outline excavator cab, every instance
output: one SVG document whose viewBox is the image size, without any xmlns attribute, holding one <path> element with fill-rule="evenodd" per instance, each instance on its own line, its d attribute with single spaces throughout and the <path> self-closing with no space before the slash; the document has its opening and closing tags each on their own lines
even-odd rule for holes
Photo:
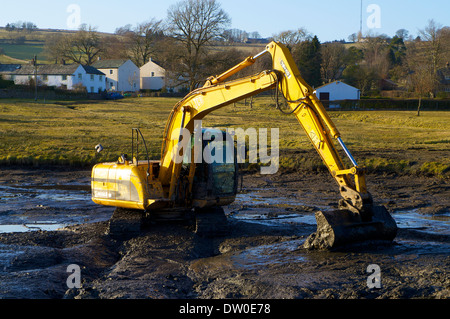
<svg viewBox="0 0 450 319">
<path fill-rule="evenodd" d="M 192 203 L 194 208 L 202 208 L 214 206 L 222 206 L 230 204 L 234 202 L 238 187 L 238 178 L 239 174 L 238 170 L 237 155 L 235 143 L 232 136 L 225 131 L 208 128 L 202 128 L 201 133 L 201 144 L 196 144 L 194 139 L 199 135 L 194 133 L 191 140 L 191 156 L 194 156 L 196 146 L 201 145 L 201 154 L 193 164 L 189 154 L 185 154 L 182 169 L 181 178 L 187 178 L 190 171 L 191 165 L 196 165 L 195 169 L 194 182 L 192 188 Z"/>
</svg>

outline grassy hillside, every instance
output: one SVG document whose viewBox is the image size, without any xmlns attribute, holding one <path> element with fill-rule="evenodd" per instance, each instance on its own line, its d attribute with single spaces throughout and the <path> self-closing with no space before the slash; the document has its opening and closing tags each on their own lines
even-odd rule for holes
<svg viewBox="0 0 450 319">
<path fill-rule="evenodd" d="M 11 57 L 6 55 L 0 54 L 0 63 L 3 64 L 23 64 L 28 62 L 28 61 L 12 58 Z"/>
<path fill-rule="evenodd" d="M 40 29 L 29 32 L 23 31 L 8 31 L 4 28 L 0 28 L 0 47 L 4 54 L 0 54 L 0 63 L 27 63 L 37 54 L 39 63 L 53 63 L 53 61 L 47 61 L 43 52 L 46 39 L 55 35 L 61 35 L 73 33 L 77 31 L 44 29 Z M 18 41 L 19 37 L 21 41 Z"/>
<path fill-rule="evenodd" d="M 46 57 L 43 52 L 46 39 L 52 36 L 57 35 L 74 33 L 76 31 L 54 30 L 45 30 L 39 29 L 31 32 L 19 31 L 8 31 L 4 28 L 0 28 L 0 48 L 3 49 L 3 55 L 0 53 L 0 63 L 26 63 L 32 59 L 37 54 L 40 63 L 53 63 L 53 61 L 46 61 Z M 235 44 L 233 45 L 215 45 L 210 48 L 214 52 L 219 52 L 224 50 L 233 48 L 248 53 L 249 56 L 264 50 L 265 44 Z M 21 44 L 17 44 L 15 40 L 20 37 L 24 42 Z M 115 36 L 112 34 L 100 33 L 100 35 L 109 36 Z"/>
<path fill-rule="evenodd" d="M 44 44 L 42 43 L 8 44 L 2 43 L 0 46 L 3 50 L 5 56 L 18 60 L 23 61 L 30 61 L 36 54 L 41 60 L 46 58 L 42 55 Z"/>
<path fill-rule="evenodd" d="M 30 32 L 24 31 L 8 31 L 4 28 L 0 26 L 0 40 L 10 40 L 19 37 L 24 37 L 26 42 L 39 42 L 44 43 L 47 38 L 52 35 L 59 34 L 65 34 L 74 33 L 75 31 L 64 30 L 42 29 L 38 29 Z"/>
<path fill-rule="evenodd" d="M 116 160 L 121 153 L 130 153 L 131 128 L 140 127 L 146 139 L 152 159 L 159 159 L 162 136 L 167 118 L 177 99 L 171 98 L 131 98 L 117 101 L 56 102 L 44 104 L 37 104 L 29 101 L 11 100 L 3 100 L 0 106 L 0 165 L 60 165 L 89 166 L 96 162 Z M 422 173 L 443 176 L 450 176 L 450 159 L 448 152 L 450 144 L 450 112 L 423 112 L 421 117 L 415 116 L 415 112 L 387 111 L 347 112 L 330 112 L 348 146 L 361 165 L 367 166 L 371 171 L 413 174 Z M 280 128 L 280 162 L 282 169 L 292 171 L 307 171 L 324 169 L 322 164 L 302 129 L 293 116 L 285 116 L 275 109 L 271 97 L 255 97 L 253 108 L 243 103 L 226 107 L 210 114 L 204 121 L 203 127 L 236 128 Z M 105 149 L 100 156 L 95 153 L 94 148 L 100 142 Z"/>
</svg>

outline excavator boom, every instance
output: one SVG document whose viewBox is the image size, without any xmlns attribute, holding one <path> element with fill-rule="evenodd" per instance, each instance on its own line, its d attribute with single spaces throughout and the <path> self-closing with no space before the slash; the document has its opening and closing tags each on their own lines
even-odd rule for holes
<svg viewBox="0 0 450 319">
<path fill-rule="evenodd" d="M 216 77 L 209 78 L 205 85 L 189 94 L 174 107 L 167 123 L 163 140 L 161 168 L 159 178 L 163 185 L 170 185 L 168 198 L 173 196 L 180 172 L 181 163 L 174 163 L 174 154 L 178 151 L 177 147 L 179 143 L 178 135 L 172 136 L 175 131 L 182 128 L 187 129 L 192 135 L 195 120 L 201 120 L 208 114 L 213 111 L 235 102 L 271 89 L 277 89 L 285 98 L 291 109 L 289 113 L 294 115 L 305 131 L 311 142 L 334 178 L 341 188 L 344 199 L 352 206 L 362 207 L 364 200 L 370 201 L 370 196 L 367 192 L 363 170 L 359 168 L 341 138 L 340 133 L 309 85 L 303 80 L 288 49 L 280 43 L 272 42 L 264 51 L 254 57 L 250 57 L 226 72 Z M 233 81 L 223 82 L 228 78 L 244 68 L 252 64 L 264 54 L 271 54 L 273 62 L 272 70 L 265 71 L 257 75 Z M 346 169 L 333 143 L 333 139 L 337 140 L 353 163 L 354 167 Z M 360 196 L 356 198 L 354 192 Z"/>
</svg>

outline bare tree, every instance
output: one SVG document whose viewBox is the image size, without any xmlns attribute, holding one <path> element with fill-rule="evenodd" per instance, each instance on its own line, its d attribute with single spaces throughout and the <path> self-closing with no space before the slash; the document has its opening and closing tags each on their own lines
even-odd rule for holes
<svg viewBox="0 0 450 319">
<path fill-rule="evenodd" d="M 325 83 L 327 83 L 339 79 L 346 64 L 345 65 L 346 50 L 344 44 L 336 42 L 330 43 L 323 44 L 321 49 L 322 59 L 321 71 L 322 77 Z"/>
<path fill-rule="evenodd" d="M 387 37 L 382 35 L 367 35 L 363 44 L 364 60 L 370 70 L 375 76 L 377 80 L 386 79 L 388 76 L 390 66 L 388 57 L 389 49 L 388 51 L 389 45 Z"/>
<path fill-rule="evenodd" d="M 200 80 L 199 75 L 199 71 L 201 67 L 201 59 L 206 53 L 206 47 L 210 42 L 214 38 L 221 35 L 224 29 L 231 21 L 227 13 L 222 10 L 219 3 L 215 0 L 185 0 L 170 7 L 168 11 L 168 23 L 172 36 L 180 43 L 183 48 L 183 63 L 185 71 L 189 78 L 190 86 L 191 91 L 195 88 L 196 83 Z"/>
<path fill-rule="evenodd" d="M 290 49 L 294 48 L 296 46 L 302 42 L 307 40 L 311 40 L 312 39 L 312 35 L 304 28 L 300 28 L 296 30 L 291 30 L 283 31 L 278 34 L 273 36 L 273 39 L 280 42 L 284 44 Z"/>
<path fill-rule="evenodd" d="M 250 33 L 251 38 L 255 38 L 257 39 L 261 38 L 261 36 L 259 32 L 258 31 L 254 31 Z"/>
<path fill-rule="evenodd" d="M 433 74 L 436 75 L 444 52 L 443 50 L 444 48 L 442 44 L 442 39 L 440 35 L 440 30 L 442 29 L 442 25 L 438 24 L 433 20 L 429 20 L 427 25 L 424 29 L 419 31 L 420 36 L 423 42 L 425 40 L 424 47 L 425 50 L 433 71 Z"/>
<path fill-rule="evenodd" d="M 132 26 L 131 24 L 127 24 L 127 25 L 120 27 L 116 28 L 115 33 L 117 35 L 122 35 L 122 36 L 127 34 L 128 33 L 132 32 Z"/>
<path fill-rule="evenodd" d="M 429 20 L 427 25 L 424 29 L 419 31 L 421 41 L 412 42 L 408 45 L 407 56 L 407 64 L 410 75 L 409 80 L 412 90 L 416 93 L 419 98 L 418 115 L 420 115 L 421 98 L 427 95 L 434 98 L 439 86 L 439 78 L 438 73 L 439 69 L 443 67 L 448 60 L 450 48 L 450 31 L 448 27 L 443 27 L 433 20 Z"/>
<path fill-rule="evenodd" d="M 47 37 L 45 42 L 44 49 L 44 53 L 47 57 L 48 60 L 52 60 L 56 63 L 57 63 L 62 59 L 63 53 L 62 55 L 61 44 L 63 39 L 63 35 L 57 34 L 53 35 L 51 35 Z"/>
<path fill-rule="evenodd" d="M 439 32 L 439 37 L 440 37 L 443 48 L 443 54 L 442 61 L 446 66 L 447 62 L 450 62 L 450 27 L 448 26 L 444 26 Z"/>
<path fill-rule="evenodd" d="M 224 31 L 222 35 L 225 39 L 227 42 L 232 43 L 239 42 L 244 42 L 249 36 L 249 35 L 246 31 L 234 28 L 235 29 L 229 29 Z"/>
<path fill-rule="evenodd" d="M 432 70 L 425 64 L 420 64 L 415 65 L 413 73 L 410 75 L 411 83 L 413 87 L 414 91 L 419 99 L 417 111 L 417 116 L 420 116 L 422 98 L 428 94 L 432 94 L 432 92 L 435 86 L 435 79 Z"/>
<path fill-rule="evenodd" d="M 419 100 L 417 111 L 417 116 L 420 116 L 422 97 L 432 96 L 438 80 L 434 74 L 433 65 L 429 63 L 429 59 L 425 53 L 424 55 L 423 43 L 419 42 L 420 43 L 409 43 L 406 61 L 409 73 L 408 80 L 410 88 L 415 94 Z"/>
<path fill-rule="evenodd" d="M 95 29 L 90 26 L 82 25 L 79 31 L 74 34 L 66 35 L 60 37 L 49 39 L 46 45 L 46 51 L 48 55 L 54 58 L 59 58 L 81 64 L 92 65 L 103 50 L 101 38 Z"/>
<path fill-rule="evenodd" d="M 399 29 L 398 31 L 397 29 L 396 36 L 399 38 L 403 39 L 404 41 L 408 40 L 409 36 L 409 31 L 405 29 Z"/>
<path fill-rule="evenodd" d="M 117 35 L 104 35 L 102 38 L 102 46 L 104 49 L 101 54 L 101 59 L 128 59 L 130 58 L 128 53 L 130 45 L 127 37 L 116 34 Z"/>
<path fill-rule="evenodd" d="M 152 55 L 155 55 L 158 50 L 156 45 L 162 40 L 163 36 L 162 20 L 158 20 L 152 19 L 151 21 L 138 24 L 132 32 L 128 32 L 124 35 L 127 37 L 129 45 L 129 56 L 132 61 L 139 67 L 143 65 L 148 62 Z"/>
</svg>

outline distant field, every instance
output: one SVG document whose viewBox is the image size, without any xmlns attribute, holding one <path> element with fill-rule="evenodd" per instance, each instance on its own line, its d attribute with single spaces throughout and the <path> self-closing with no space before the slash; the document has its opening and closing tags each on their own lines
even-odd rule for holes
<svg viewBox="0 0 450 319">
<path fill-rule="evenodd" d="M 3 48 L 4 52 L 4 56 L 0 55 L 0 63 L 27 63 L 36 54 L 41 63 L 45 63 L 46 57 L 42 54 L 45 42 L 50 36 L 75 33 L 74 31 L 58 30 L 37 30 L 30 32 L 7 31 L 3 28 L 0 28 L 0 48 Z M 214 45 L 209 48 L 214 52 L 218 52 L 232 48 L 243 51 L 249 55 L 257 53 L 264 50 L 265 44 L 241 44 L 226 45 Z M 25 37 L 25 44 L 11 44 L 11 39 L 17 37 Z M 113 36 L 113 34 L 99 33 L 102 35 Z"/>
<path fill-rule="evenodd" d="M 27 61 L 26 61 L 9 57 L 10 56 L 0 54 L 0 63 L 3 64 L 23 64 L 29 62 Z"/>
<path fill-rule="evenodd" d="M 9 100 L 0 100 L 0 165 L 56 165 L 89 166 L 96 162 L 115 160 L 123 153 L 131 153 L 131 128 L 140 127 L 146 139 L 152 159 L 158 159 L 160 155 L 161 140 L 168 115 L 178 99 L 170 98 L 129 98 L 123 100 L 111 101 L 53 102 L 45 104 L 37 104 L 31 101 Z M 341 132 L 344 140 L 361 165 L 367 166 L 369 170 L 378 172 L 414 174 L 422 173 L 450 177 L 450 112 L 422 112 L 422 116 L 416 117 L 415 112 L 401 111 L 336 111 L 329 113 Z M 303 170 L 307 171 L 323 169 L 322 164 L 302 129 L 293 116 L 284 115 L 274 108 L 271 97 L 255 97 L 253 109 L 243 103 L 221 109 L 209 115 L 204 121 L 203 127 L 280 128 L 280 162 L 282 169 L 294 171 Z M 100 156 L 95 154 L 94 148 L 100 142 L 105 149 Z"/>
<path fill-rule="evenodd" d="M 47 59 L 42 55 L 43 49 L 44 44 L 19 44 L 21 45 L 14 44 L 10 44 L 0 43 L 0 48 L 2 48 L 4 52 L 4 55 L 17 59 L 29 62 L 34 58 L 34 55 L 37 55 L 41 63 Z"/>
</svg>

